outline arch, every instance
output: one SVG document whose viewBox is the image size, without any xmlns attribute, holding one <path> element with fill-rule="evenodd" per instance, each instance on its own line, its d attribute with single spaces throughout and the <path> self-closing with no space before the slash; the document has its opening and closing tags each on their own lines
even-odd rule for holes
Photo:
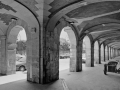
<svg viewBox="0 0 120 90">
<path fill-rule="evenodd" d="M 95 41 L 94 46 L 94 63 L 99 64 L 99 45 L 98 41 Z"/>
<path fill-rule="evenodd" d="M 52 32 L 47 30 L 46 33 L 46 39 L 45 54 L 46 54 L 44 58 L 44 63 L 46 63 L 46 66 L 44 67 L 45 71 L 45 80 L 43 81 L 48 82 L 52 81 L 51 80 L 55 80 L 59 79 L 59 49 L 60 41 L 59 43 L 60 35 L 60 34 L 63 28 L 66 27 L 70 27 L 70 29 L 74 32 L 74 35 L 76 39 L 76 44 L 77 46 L 78 35 L 78 34 L 77 30 L 73 27 L 71 27 L 72 25 L 71 25 L 62 19 L 63 20 L 60 20 Z M 73 64 L 71 66 L 70 64 L 71 71 L 76 71 L 76 67 L 77 61 L 75 59 L 76 57 L 74 58 L 73 62 L 75 61 L 75 63 L 71 63 Z M 76 52 L 77 55 L 77 51 L 73 50 L 75 52 Z M 74 54 L 73 56 L 74 56 L 78 56 Z M 49 67 L 52 65 L 54 67 Z M 76 47 L 76 46 L 74 47 L 75 49 Z M 49 72 L 51 73 L 48 73 Z M 50 76 L 50 79 L 49 78 Z"/>
<path fill-rule="evenodd" d="M 32 38 L 30 37 L 31 35 L 30 30 L 29 32 L 28 26 L 26 22 L 20 19 L 17 20 L 12 22 L 11 22 L 9 26 L 8 25 L 7 33 L 6 37 L 7 35 L 7 40 L 11 31 L 14 27 L 23 28 L 25 29 L 26 35 L 28 38 L 28 40 Z"/>
<path fill-rule="evenodd" d="M 91 42 L 89 37 L 87 36 L 86 35 L 83 39 L 83 43 L 85 44 L 86 56 L 86 66 L 90 67 L 91 65 Z"/>
<path fill-rule="evenodd" d="M 54 32 L 55 32 L 55 35 L 57 31 L 58 33 L 57 32 L 58 36 L 56 34 L 55 37 L 56 39 L 57 37 L 60 38 L 60 35 L 62 30 L 63 30 L 64 28 L 67 33 L 70 40 L 70 71 L 74 72 L 75 70 L 76 72 L 76 58 L 77 54 L 75 53 L 77 53 L 76 49 L 77 41 L 77 32 L 75 28 L 73 28 L 75 27 L 69 24 L 70 23 L 64 22 L 67 24 L 63 25 L 62 22 L 61 23 L 57 25 Z M 56 29 L 57 29 L 57 30 L 56 31 Z M 71 38 L 71 36 L 72 36 L 72 37 Z"/>
<path fill-rule="evenodd" d="M 27 45 L 26 50 L 26 55 L 27 71 L 27 80 L 30 81 L 36 82 L 39 83 L 39 77 L 38 73 L 37 72 L 37 76 L 36 75 L 36 73 L 38 69 L 37 69 L 32 65 L 36 63 L 31 62 L 32 58 L 33 60 L 33 54 L 34 56 L 34 61 L 36 57 L 37 58 L 34 54 L 35 53 L 32 53 L 34 47 L 31 42 L 32 42 L 32 39 L 33 38 L 34 40 L 34 36 L 33 36 L 31 35 L 33 34 L 35 33 L 33 31 L 31 34 L 30 29 L 29 27 L 28 29 L 28 26 L 26 22 L 20 19 L 19 20 L 13 21 L 9 26 L 7 30 L 6 45 L 6 58 L 9 64 L 10 72 L 15 73 L 16 69 L 14 68 L 16 68 L 15 63 L 15 59 L 16 61 L 15 56 L 16 51 L 15 48 L 17 47 L 15 47 L 17 36 L 20 30 L 24 28 L 25 32 L 26 32 L 27 40 L 26 45 L 27 43 L 26 47 Z M 12 63 L 11 67 L 10 68 L 10 63 Z M 34 70 L 31 69 L 34 67 Z M 35 71 L 34 73 L 35 68 L 37 70 Z M 32 75 L 36 76 L 37 77 L 34 77 L 32 77 L 34 76 Z M 38 79 L 34 79 L 34 78 L 38 78 Z M 31 38 L 31 36 L 33 37 Z M 38 64 L 39 66 L 39 63 Z M 37 64 L 36 65 L 37 67 Z"/>
<path fill-rule="evenodd" d="M 49 21 L 47 26 L 47 30 L 53 30 L 54 27 L 55 27 L 56 24 L 61 17 L 73 10 L 78 8 L 87 5 L 87 2 L 86 1 L 80 1 L 80 2 L 77 2 L 71 5 L 66 5 L 66 7 L 63 8 L 53 16 L 51 18 Z M 111 0 L 103 0 L 103 1 L 99 1 L 98 0 L 94 2 L 90 2 L 88 4 L 97 3 L 98 2 L 99 3 L 99 2 L 104 2 L 104 1 L 111 1 Z M 113 0 L 112 0 L 113 1 Z M 52 24 L 52 25 L 51 25 Z"/>
<path fill-rule="evenodd" d="M 67 13 L 73 10 L 82 6 L 86 5 L 86 2 L 78 2 L 76 3 L 71 5 L 66 7 L 67 8 L 65 8 L 61 10 L 52 17 L 51 18 L 49 21 L 46 29 L 51 31 L 52 29 L 53 31 L 53 27 L 54 28 L 56 23 L 57 23 L 59 19 Z"/>
<path fill-rule="evenodd" d="M 63 28 L 62 31 L 64 29 L 65 32 L 67 32 L 70 43 L 70 66 L 69 70 L 72 71 L 76 71 L 76 45 L 77 45 L 76 41 L 76 37 L 74 32 L 71 27 L 67 26 Z M 60 38 L 60 37 L 59 36 L 59 38 Z"/>
</svg>

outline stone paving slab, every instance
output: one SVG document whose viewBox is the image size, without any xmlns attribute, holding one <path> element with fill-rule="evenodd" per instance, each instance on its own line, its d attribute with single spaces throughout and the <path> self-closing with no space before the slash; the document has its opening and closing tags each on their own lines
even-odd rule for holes
<svg viewBox="0 0 120 90">
<path fill-rule="evenodd" d="M 70 90 L 120 90 L 120 74 L 112 73 L 108 73 L 108 75 L 104 75 L 103 70 L 103 66 L 104 68 L 103 64 L 99 64 L 101 65 L 97 65 L 94 67 L 86 67 L 83 65 L 84 68 L 82 72 L 70 72 L 67 70 L 65 70 L 60 73 L 60 77 L 65 79 L 66 82 L 69 89 Z"/>
</svg>

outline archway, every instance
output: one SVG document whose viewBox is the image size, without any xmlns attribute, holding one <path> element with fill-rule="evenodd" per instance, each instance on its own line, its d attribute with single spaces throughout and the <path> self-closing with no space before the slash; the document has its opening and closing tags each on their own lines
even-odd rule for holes
<svg viewBox="0 0 120 90">
<path fill-rule="evenodd" d="M 62 52 L 62 54 L 59 50 L 59 54 L 60 58 L 66 58 L 64 59 L 64 63 L 63 65 L 63 61 L 59 60 L 59 70 L 63 68 L 65 69 L 69 69 L 69 71 L 75 71 L 76 65 L 76 37 L 74 33 L 74 32 L 71 27 L 67 26 L 63 28 L 60 35 L 60 47 L 64 41 L 65 42 L 66 42 L 66 44 L 64 42 L 64 45 L 66 45 L 66 46 L 67 47 L 63 49 L 67 49 Z"/>
<path fill-rule="evenodd" d="M 6 66 L 10 68 L 11 69 L 7 70 L 8 68 L 6 69 L 5 73 L 8 74 L 12 74 L 16 72 L 15 66 L 16 67 L 14 60 L 15 62 L 15 55 L 16 49 L 15 51 L 16 47 L 16 41 L 18 33 L 21 29 L 24 29 L 26 33 L 27 38 L 26 47 L 27 45 L 26 50 L 26 59 L 27 65 L 26 63 L 27 73 L 27 80 L 30 81 L 38 83 L 40 82 L 39 79 L 40 81 L 39 77 L 40 79 L 39 74 L 40 74 L 39 71 L 39 54 L 38 52 L 39 44 L 35 42 L 38 40 L 38 37 L 36 37 L 36 33 L 37 34 L 39 33 L 37 32 L 38 30 L 35 33 L 35 29 L 30 27 L 28 29 L 28 27 L 27 23 L 20 19 L 16 21 L 14 21 L 10 24 L 8 28 L 7 35 L 6 35 L 7 37 L 5 41 L 6 42 L 5 47 L 6 45 L 6 51 L 5 49 L 6 54 L 5 59 L 8 64 Z M 10 57 L 10 55 L 13 55 L 14 58 Z M 11 67 L 9 66 L 10 63 Z M 31 61 L 34 60 L 34 62 Z M 11 52 L 13 53 L 10 53 Z"/>
<path fill-rule="evenodd" d="M 27 69 L 26 62 L 26 54 L 25 56 L 26 52 L 26 48 L 28 46 L 24 44 L 26 44 L 26 41 L 22 42 L 23 43 L 19 42 L 20 44 L 18 44 L 18 40 L 17 42 L 18 36 L 20 31 L 25 31 L 25 30 L 22 26 L 16 25 L 17 26 L 13 27 L 9 33 L 7 41 L 7 57 L 8 65 L 9 69 L 8 67 L 8 72 L 10 72 L 12 74 L 16 72 L 16 70 L 22 70 L 23 71 Z M 20 52 L 19 53 L 18 51 L 18 46 L 19 47 L 19 51 L 20 49 L 24 49 L 24 53 L 25 51 L 24 55 L 20 55 Z M 24 36 L 22 33 L 21 39 L 23 36 L 26 40 L 27 39 L 25 35 L 26 35 L 24 32 Z M 21 44 L 21 46 L 19 45 Z M 19 54 L 18 56 L 18 52 Z"/>
<path fill-rule="evenodd" d="M 70 57 L 70 43 L 68 35 L 65 31 L 65 28 L 63 28 L 60 35 L 60 40 L 59 53 L 59 71 L 66 70 L 64 69 L 69 69 Z"/>
<path fill-rule="evenodd" d="M 99 45 L 97 40 L 94 44 L 94 62 L 95 64 L 99 64 Z"/>
<path fill-rule="evenodd" d="M 85 36 L 83 39 L 83 43 L 84 43 L 86 48 L 85 49 L 86 55 L 86 59 L 85 63 L 87 67 L 90 67 L 91 65 L 91 44 L 90 40 L 88 36 Z"/>
</svg>

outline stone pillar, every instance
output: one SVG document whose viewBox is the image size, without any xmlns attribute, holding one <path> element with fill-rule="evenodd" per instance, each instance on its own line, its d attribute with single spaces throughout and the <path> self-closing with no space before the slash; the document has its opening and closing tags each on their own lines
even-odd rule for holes
<svg viewBox="0 0 120 90">
<path fill-rule="evenodd" d="M 117 56 L 117 48 L 116 50 L 116 58 Z"/>
<path fill-rule="evenodd" d="M 114 57 L 114 47 L 113 49 L 113 59 Z"/>
<path fill-rule="evenodd" d="M 59 44 L 60 46 L 59 38 L 59 34 L 57 32 L 58 31 L 60 30 L 55 30 L 56 32 L 50 32 L 48 31 L 44 34 L 46 34 L 46 40 L 44 48 L 44 55 L 43 64 L 44 62 L 43 67 L 44 74 L 43 77 L 43 83 L 49 83 L 59 79 Z"/>
<path fill-rule="evenodd" d="M 114 48 L 112 48 L 112 58 L 114 58 Z"/>
<path fill-rule="evenodd" d="M 82 51 L 83 47 L 82 49 L 83 45 L 83 40 L 79 41 L 78 40 L 77 47 L 77 57 L 76 66 L 76 70 L 77 72 L 82 71 Z"/>
<path fill-rule="evenodd" d="M 110 60 L 111 58 L 111 46 L 110 48 Z"/>
<path fill-rule="evenodd" d="M 70 51 L 71 55 L 70 53 L 70 70 L 71 72 L 75 72 L 76 70 L 76 46 L 72 45 Z"/>
<path fill-rule="evenodd" d="M 91 67 L 94 67 L 94 43 L 92 43 L 91 46 Z"/>
<path fill-rule="evenodd" d="M 70 50 L 70 71 L 72 72 L 76 72 L 76 38 L 74 32 L 70 29 L 72 28 L 68 28 L 63 31 L 67 32 L 70 42 L 70 47 L 71 45 Z"/>
<path fill-rule="evenodd" d="M 110 47 L 109 48 L 109 61 L 111 58 Z"/>
<path fill-rule="evenodd" d="M 112 46 L 111 48 L 111 60 L 112 58 Z"/>
<path fill-rule="evenodd" d="M 16 72 L 16 49 L 10 49 L 12 50 L 8 49 L 7 52 L 7 57 L 8 65 L 7 74 L 15 74 Z"/>
<path fill-rule="evenodd" d="M 105 46 L 106 45 L 103 46 L 104 52 L 104 62 L 106 59 L 105 56 L 106 58 Z"/>
<path fill-rule="evenodd" d="M 108 59 L 109 61 L 109 47 L 107 47 L 107 49 Z"/>
<path fill-rule="evenodd" d="M 115 49 L 115 55 L 117 58 L 117 49 Z"/>
<path fill-rule="evenodd" d="M 112 48 L 112 53 L 113 51 L 112 58 L 114 58 L 114 48 Z"/>
<path fill-rule="evenodd" d="M 113 50 L 114 55 L 113 56 L 115 59 L 115 47 Z"/>
<path fill-rule="evenodd" d="M 99 45 L 97 43 L 97 46 L 95 41 L 94 48 L 94 62 L 95 64 L 99 64 Z"/>
<path fill-rule="evenodd" d="M 8 66 L 7 62 L 8 64 L 6 57 L 6 37 L 4 36 L 0 38 L 1 40 L 1 56 L 0 65 L 1 63 L 0 72 L 1 75 L 6 75 L 7 73 L 7 67 L 8 69 L 7 65 Z"/>
<path fill-rule="evenodd" d="M 113 60 L 113 48 L 111 48 L 111 57 Z"/>
<path fill-rule="evenodd" d="M 115 50 L 115 58 L 116 56 L 116 48 Z"/>
<path fill-rule="evenodd" d="M 30 28 L 32 27 L 29 27 L 29 31 L 31 31 L 29 37 L 27 37 L 27 40 L 26 45 L 27 43 L 26 56 L 27 54 L 26 58 L 27 62 L 26 60 L 27 64 L 27 80 L 31 82 L 39 83 L 43 84 L 43 73 L 42 69 L 43 67 L 43 63 L 41 57 L 42 59 L 41 52 L 41 43 L 42 45 L 40 38 L 40 37 L 39 33 L 40 35 L 39 31 L 41 30 L 38 30 L 34 27 Z"/>
<path fill-rule="evenodd" d="M 101 45 L 99 45 L 99 64 L 101 64 Z"/>
<path fill-rule="evenodd" d="M 118 56 L 118 50 L 116 48 L 116 56 Z"/>
<path fill-rule="evenodd" d="M 5 36 L 2 36 L 1 39 L 1 70 L 0 70 L 2 75 L 14 74 L 16 71 L 16 44 L 11 44 L 7 42 Z"/>
</svg>

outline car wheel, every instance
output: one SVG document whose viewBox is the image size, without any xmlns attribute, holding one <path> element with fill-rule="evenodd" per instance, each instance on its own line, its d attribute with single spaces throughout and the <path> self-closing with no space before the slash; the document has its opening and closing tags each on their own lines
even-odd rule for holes
<svg viewBox="0 0 120 90">
<path fill-rule="evenodd" d="M 20 66 L 19 70 L 21 71 L 25 71 L 25 67 L 24 66 Z"/>
</svg>

